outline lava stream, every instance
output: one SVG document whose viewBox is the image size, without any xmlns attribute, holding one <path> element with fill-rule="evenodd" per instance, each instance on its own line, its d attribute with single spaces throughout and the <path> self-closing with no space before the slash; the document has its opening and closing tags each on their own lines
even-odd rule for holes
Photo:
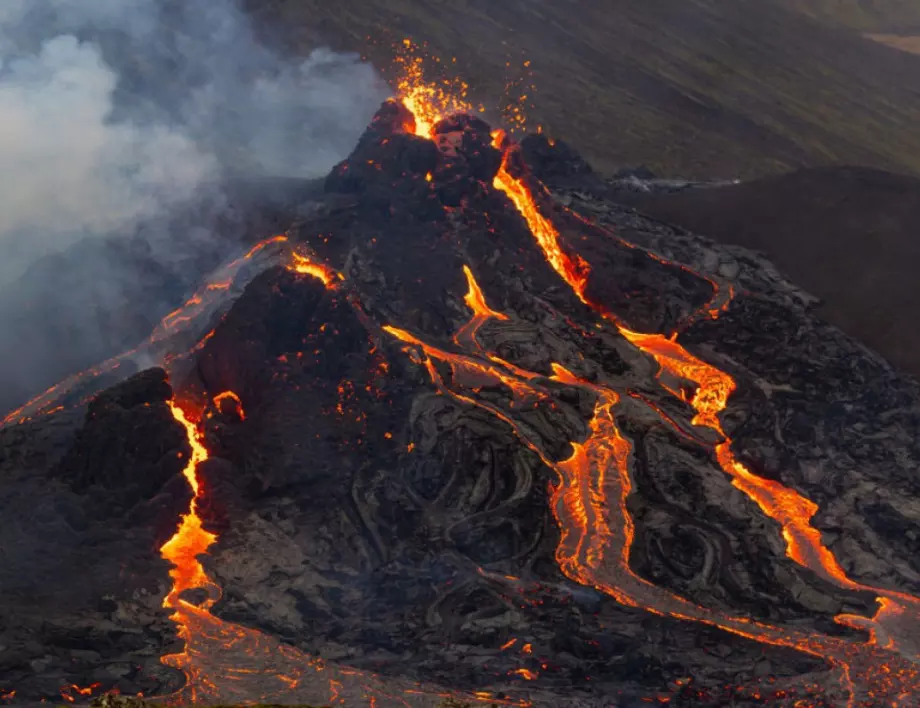
<svg viewBox="0 0 920 708">
<path fill-rule="evenodd" d="M 432 696 L 451 697 L 498 705 L 528 707 L 528 700 L 500 699 L 487 692 L 478 692 L 468 696 L 403 680 L 381 679 L 374 675 L 326 664 L 322 659 L 302 652 L 258 631 L 221 620 L 209 611 L 221 596 L 220 588 L 208 575 L 199 559 L 217 539 L 216 535 L 204 529 L 198 510 L 206 491 L 198 474 L 200 465 L 210 458 L 198 425 L 173 401 L 168 405 L 175 420 L 183 427 L 192 453 L 182 472 L 193 493 L 188 512 L 182 516 L 178 530 L 161 548 L 161 555 L 173 566 L 170 572 L 172 587 L 162 605 L 172 611 L 171 619 L 178 625 L 178 634 L 185 644 L 183 652 L 162 656 L 162 663 L 184 672 L 187 683 L 178 696 L 181 701 L 193 703 L 197 701 L 240 703 L 284 703 L 327 701 L 331 704 L 364 705 L 372 707 L 397 704 L 410 708 L 428 705 Z M 230 400 L 244 419 L 242 402 L 236 393 L 228 391 L 214 397 L 215 405 Z M 193 590 L 205 591 L 206 598 L 194 605 L 182 595 Z"/>
<path fill-rule="evenodd" d="M 845 589 L 871 591 L 884 598 L 911 606 L 912 622 L 904 622 L 906 615 L 902 612 L 898 626 L 884 627 L 889 637 L 917 632 L 920 627 L 920 600 L 907 594 L 873 587 L 854 581 L 848 577 L 830 550 L 823 545 L 820 532 L 810 524 L 818 506 L 802 495 L 776 482 L 755 475 L 734 458 L 730 440 L 725 434 L 719 418 L 736 386 L 732 376 L 691 355 L 675 339 L 659 334 L 644 334 L 628 330 L 610 314 L 586 298 L 585 293 L 590 265 L 579 257 L 572 258 L 560 247 L 558 230 L 541 214 L 533 196 L 523 181 L 513 178 L 506 168 L 509 150 L 495 181 L 495 187 L 505 192 L 527 222 L 546 259 L 580 299 L 613 323 L 620 333 L 640 350 L 654 358 L 659 363 L 659 382 L 664 371 L 676 379 L 695 383 L 696 389 L 689 402 L 696 412 L 692 424 L 714 430 L 724 438 L 716 448 L 716 458 L 724 472 L 732 478 L 733 485 L 754 501 L 765 514 L 780 524 L 787 544 L 787 555 L 794 561 Z M 670 383 L 660 382 L 668 391 L 686 401 L 685 394 Z M 877 623 L 893 614 L 889 611 L 883 614 L 881 605 L 875 619 Z M 845 623 L 853 624 L 852 618 L 847 617 Z M 902 641 L 899 646 L 908 646 L 910 642 Z M 708 313 L 714 317 L 718 315 L 716 311 Z"/>
<path fill-rule="evenodd" d="M 458 331 L 454 338 L 454 342 L 460 346 L 464 346 L 475 349 L 480 349 L 476 337 L 477 333 L 488 320 L 493 318 L 503 321 L 509 320 L 506 314 L 496 312 L 490 309 L 480 288 L 472 272 L 468 266 L 464 265 L 463 269 L 468 283 L 468 292 L 464 299 L 468 307 L 473 311 L 474 315 L 472 319 Z"/>
<path fill-rule="evenodd" d="M 199 559 L 218 538 L 204 529 L 197 507 L 202 497 L 202 489 L 198 474 L 198 466 L 209 457 L 197 427 L 174 401 L 169 405 L 174 419 L 186 430 L 186 438 L 192 452 L 182 472 L 193 493 L 188 512 L 182 516 L 178 531 L 160 548 L 161 556 L 174 566 L 169 572 L 174 585 L 163 601 L 163 606 L 174 611 L 170 618 L 179 626 L 179 635 L 186 643 L 186 650 L 180 654 L 167 655 L 162 658 L 163 663 L 185 672 L 192 691 L 191 699 L 195 700 L 197 677 L 193 671 L 188 651 L 192 638 L 188 613 L 194 606 L 181 598 L 182 593 L 194 589 L 207 590 L 207 598 L 202 605 L 205 610 L 213 605 L 219 598 L 219 589 L 207 575 Z"/>
<path fill-rule="evenodd" d="M 309 275 L 319 280 L 328 288 L 333 288 L 337 281 L 344 280 L 344 276 L 338 272 L 326 265 L 313 260 L 308 256 L 295 251 L 292 254 L 292 261 L 289 267 L 294 272 L 305 275 Z"/>
<path fill-rule="evenodd" d="M 508 424 L 521 441 L 558 475 L 559 483 L 551 489 L 551 506 L 561 534 L 555 558 L 569 579 L 595 588 L 627 606 L 640 608 L 653 614 L 702 623 L 761 643 L 790 648 L 830 662 L 838 671 L 838 682 L 852 707 L 857 697 L 910 695 L 920 690 L 920 675 L 913 665 L 875 645 L 850 642 L 844 639 L 779 627 L 699 606 L 634 574 L 629 564 L 634 528 L 626 503 L 633 487 L 630 472 L 631 444 L 621 435 L 614 416 L 619 394 L 609 389 L 578 378 L 559 364 L 553 364 L 554 374 L 548 378 L 534 372 L 507 370 L 498 362 L 467 354 L 454 353 L 429 345 L 414 335 L 389 325 L 383 329 L 409 347 L 422 351 L 417 360 L 424 364 L 437 390 L 463 404 L 481 408 Z M 512 414 L 493 402 L 476 397 L 478 388 L 463 385 L 464 373 L 473 368 L 496 384 L 507 386 L 515 398 L 528 390 L 533 398 L 546 396 L 545 384 L 549 381 L 590 391 L 598 398 L 586 441 L 573 444 L 573 454 L 566 460 L 555 462 L 544 453 L 538 436 Z M 445 382 L 434 361 L 448 363 L 453 373 L 450 383 Z"/>
<path fill-rule="evenodd" d="M 501 166 L 493 181 L 494 188 L 503 192 L 518 209 L 548 262 L 579 299 L 607 319 L 635 346 L 658 361 L 661 370 L 697 385 L 690 403 L 697 412 L 692 424 L 712 428 L 725 438 L 716 451 L 717 461 L 736 486 L 758 504 L 763 511 L 781 524 L 791 559 L 849 589 L 869 589 L 849 579 L 821 540 L 820 533 L 809 524 L 817 506 L 794 491 L 754 475 L 735 460 L 719 419 L 736 384 L 729 375 L 692 356 L 672 338 L 657 334 L 641 334 L 628 330 L 610 313 L 586 296 L 590 266 L 581 256 L 568 254 L 560 243 L 560 234 L 550 220 L 544 216 L 528 186 L 509 172 L 510 149 L 501 130 L 493 133 L 493 146 L 504 150 Z M 658 602 L 637 602 L 621 583 L 591 583 L 584 570 L 600 557 L 603 540 L 588 543 L 592 553 L 582 553 L 586 534 L 594 534 L 587 521 L 592 502 L 606 504 L 601 482 L 572 471 L 589 469 L 599 476 L 604 465 L 591 458 L 589 442 L 600 436 L 618 461 L 624 453 L 610 411 L 617 395 L 591 386 L 600 398 L 591 427 L 594 436 L 577 448 L 571 461 L 554 466 L 563 481 L 583 479 L 567 492 L 556 490 L 562 500 L 568 495 L 568 520 L 558 516 L 564 537 L 573 533 L 572 524 L 583 524 L 573 556 L 582 560 L 561 559 L 574 579 L 597 586 L 627 604 L 638 604 L 650 611 L 709 623 L 756 640 L 794 647 L 811 654 L 828 658 L 849 676 L 854 665 L 847 658 L 854 647 L 828 637 L 813 637 L 780 631 L 740 618 L 714 618 L 702 607 L 686 613 L 680 608 L 687 601 L 668 594 Z M 416 134 L 430 138 L 432 124 L 446 115 L 445 100 L 430 101 L 419 66 L 400 87 L 404 105 L 416 116 Z M 501 360 L 472 365 L 466 358 L 432 348 L 407 333 L 388 327 L 390 333 L 424 350 L 428 369 L 439 388 L 446 389 L 429 357 L 443 358 L 457 371 L 472 366 L 490 366 L 494 378 L 508 383 L 516 393 L 527 388 L 534 378 L 510 376 L 501 369 Z M 658 597 L 663 591 L 632 574 L 628 564 L 632 520 L 621 502 L 621 572 L 630 583 L 639 582 L 644 592 Z M 904 618 L 904 607 L 894 604 L 894 598 L 913 606 L 917 602 L 912 596 L 876 589 L 883 600 L 873 622 L 869 651 L 884 618 Z M 908 668 L 892 672 L 893 659 L 874 657 L 869 666 L 876 661 L 890 676 L 902 676 L 902 683 L 917 691 L 917 672 Z M 621 462 L 617 496 L 623 501 L 629 493 L 628 465 Z M 885 646 L 898 647 L 896 628 L 889 622 L 883 628 L 889 638 Z M 498 413 L 493 405 L 484 404 L 462 394 L 451 392 L 457 399 Z M 708 316 L 717 318 L 728 302 L 716 306 L 715 301 L 705 307 Z M 479 303 L 468 302 L 475 315 L 468 327 L 475 334 Z M 683 391 L 662 382 L 667 390 L 686 401 Z M 503 413 L 499 415 L 523 437 L 519 426 Z M 858 625 L 863 618 L 838 618 L 843 623 Z M 600 461 L 610 454 L 599 450 L 593 453 Z M 604 516 L 597 511 L 592 515 L 595 523 Z M 556 376 L 571 381 L 561 368 Z M 599 535 L 613 532 L 602 527 Z M 675 600 L 679 608 L 668 608 Z"/>
<path fill-rule="evenodd" d="M 556 271 L 571 287 L 575 293 L 585 304 L 589 304 L 585 294 L 591 267 L 579 256 L 571 257 L 559 244 L 559 233 L 550 221 L 541 214 L 532 194 L 524 182 L 513 177 L 508 170 L 508 162 L 512 151 L 505 149 L 501 166 L 493 181 L 493 186 L 504 193 L 511 200 L 527 222 L 534 237 L 537 241 L 547 260 Z M 500 148 L 505 137 L 501 130 L 493 133 L 493 145 Z"/>
</svg>

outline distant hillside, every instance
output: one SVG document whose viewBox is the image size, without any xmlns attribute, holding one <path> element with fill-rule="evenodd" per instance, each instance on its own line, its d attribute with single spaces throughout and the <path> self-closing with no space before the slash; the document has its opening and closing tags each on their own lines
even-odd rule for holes
<svg viewBox="0 0 920 708">
<path fill-rule="evenodd" d="M 867 34 L 866 36 L 875 41 L 883 43 L 900 50 L 917 54 L 920 54 L 920 35 L 908 35 L 908 36 L 892 34 Z"/>
<path fill-rule="evenodd" d="M 830 23 L 843 25 L 862 32 L 889 32 L 901 34 L 920 30 L 920 4 L 914 0 L 779 0 L 789 9 L 801 12 L 817 19 Z"/>
<path fill-rule="evenodd" d="M 405 36 L 430 43 L 432 51 L 448 60 L 456 56 L 456 72 L 469 80 L 476 98 L 491 106 L 498 105 L 507 78 L 506 61 L 519 66 L 525 57 L 532 60 L 537 87 L 531 117 L 578 147 L 600 169 L 608 172 L 625 165 L 647 164 L 661 174 L 691 177 L 747 177 L 814 165 L 862 164 L 900 172 L 920 172 L 920 95 L 904 77 L 920 77 L 920 58 L 868 40 L 844 26 L 884 30 L 865 1 L 808 0 L 803 6 L 820 20 L 802 14 L 800 0 L 502 0 L 352 0 L 333 4 L 325 0 L 245 0 L 262 30 L 278 44 L 300 52 L 322 43 L 364 53 L 383 68 L 392 60 L 390 43 Z M 908 22 L 920 9 L 900 0 L 886 0 L 886 16 Z M 845 23 L 826 19 L 834 7 Z"/>
<path fill-rule="evenodd" d="M 920 249 L 917 227 L 920 222 L 920 179 L 859 168 L 811 169 L 724 188 L 691 190 L 667 195 L 634 195 L 623 200 L 649 214 L 720 241 L 749 247 L 766 253 L 794 282 L 825 300 L 821 312 L 826 319 L 879 352 L 902 369 L 920 377 L 920 329 L 915 325 L 920 307 L 920 281 L 917 277 Z"/>
</svg>

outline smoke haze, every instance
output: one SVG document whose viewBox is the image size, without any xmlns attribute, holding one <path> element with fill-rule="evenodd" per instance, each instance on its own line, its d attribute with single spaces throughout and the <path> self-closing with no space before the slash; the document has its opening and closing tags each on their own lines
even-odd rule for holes
<svg viewBox="0 0 920 708">
<path fill-rule="evenodd" d="M 40 255 L 62 249 L 86 236 L 130 229 L 132 225 L 189 198 L 199 188 L 231 175 L 319 177 L 349 151 L 382 96 L 383 88 L 373 70 L 355 57 L 319 49 L 303 60 L 287 62 L 259 43 L 232 0 L 198 0 L 186 3 L 150 0 L 6 0 L 0 6 L 0 167 L 5 177 L 0 203 L 4 217 L 0 224 L 0 283 L 8 282 Z"/>
</svg>

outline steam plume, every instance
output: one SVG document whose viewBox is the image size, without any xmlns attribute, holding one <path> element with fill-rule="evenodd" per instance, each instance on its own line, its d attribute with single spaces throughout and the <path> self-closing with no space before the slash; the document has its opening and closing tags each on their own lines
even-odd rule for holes
<svg viewBox="0 0 920 708">
<path fill-rule="evenodd" d="M 0 168 L 5 177 L 0 196 L 0 261 L 0 284 L 19 274 L 36 256 L 68 246 L 86 235 L 124 229 L 189 197 L 199 186 L 232 174 L 312 177 L 324 173 L 349 150 L 381 96 L 381 86 L 372 69 L 355 58 L 320 49 L 301 61 L 285 61 L 259 43 L 232 0 L 196 0 L 184 3 L 154 0 L 6 0 L 0 6 Z"/>
</svg>

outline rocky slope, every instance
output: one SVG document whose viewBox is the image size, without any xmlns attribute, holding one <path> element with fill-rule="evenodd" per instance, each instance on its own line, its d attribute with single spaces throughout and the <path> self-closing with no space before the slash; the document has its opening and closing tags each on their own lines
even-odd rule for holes
<svg viewBox="0 0 920 708">
<path fill-rule="evenodd" d="M 711 189 L 687 189 L 675 194 L 619 192 L 616 198 L 648 214 L 720 241 L 761 251 L 796 282 L 823 301 L 818 311 L 822 317 L 875 349 L 904 371 L 920 376 L 920 335 L 914 326 L 914 314 L 920 307 L 920 291 L 914 271 L 920 254 L 914 228 L 920 217 L 920 179 L 862 168 L 827 168 L 809 170 Z"/>
<path fill-rule="evenodd" d="M 781 0 L 788 7 L 831 24 L 841 25 L 863 32 L 882 32 L 905 33 L 920 30 L 920 9 L 909 0 Z"/>
<path fill-rule="evenodd" d="M 1 516 L 0 595 L 16 600 L 0 605 L 0 687 L 27 701 L 53 697 L 66 685 L 157 694 L 176 689 L 184 677 L 159 665 L 160 655 L 182 651 L 162 604 L 171 583 L 157 550 L 190 500 L 182 470 L 191 442 L 168 405 L 177 400 L 198 420 L 207 459 L 199 465 L 198 515 L 217 539 L 203 563 L 209 580 L 183 593 L 179 616 L 187 642 L 181 665 L 206 700 L 435 706 L 446 696 L 505 705 L 604 706 L 668 701 L 688 705 L 845 705 L 848 668 L 855 705 L 912 704 L 920 694 L 914 664 L 920 568 L 916 565 L 920 389 L 874 354 L 810 313 L 814 301 L 754 253 L 671 229 L 603 198 L 603 184 L 572 150 L 538 137 L 498 150 L 486 124 L 466 117 L 441 121 L 430 139 L 416 135 L 411 114 L 387 103 L 351 155 L 326 180 L 322 207 L 291 221 L 287 241 L 306 255 L 257 274 L 221 316 L 194 322 L 201 344 L 168 362 L 169 384 L 156 368 L 129 379 L 92 402 L 0 430 Z"/>
</svg>

